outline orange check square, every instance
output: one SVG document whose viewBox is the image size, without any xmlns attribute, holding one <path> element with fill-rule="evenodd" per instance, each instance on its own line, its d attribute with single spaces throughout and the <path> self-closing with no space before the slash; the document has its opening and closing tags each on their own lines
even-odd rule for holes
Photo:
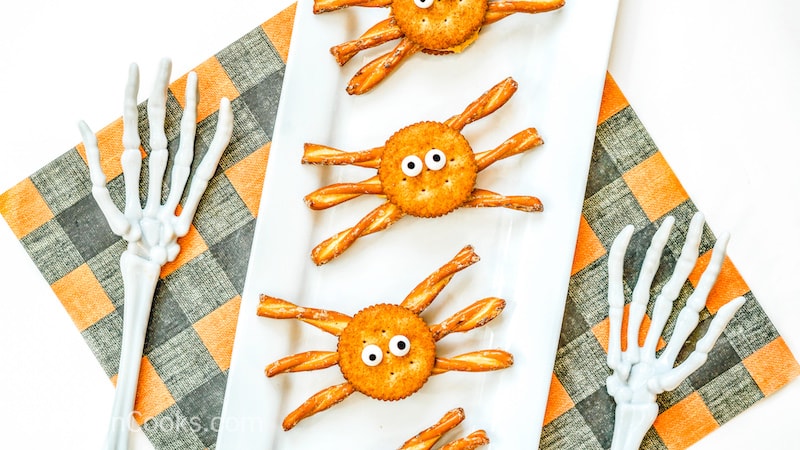
<svg viewBox="0 0 800 450">
<path fill-rule="evenodd" d="M 688 195 L 659 151 L 627 172 L 622 176 L 650 221 L 654 222 L 689 198 Z"/>
</svg>

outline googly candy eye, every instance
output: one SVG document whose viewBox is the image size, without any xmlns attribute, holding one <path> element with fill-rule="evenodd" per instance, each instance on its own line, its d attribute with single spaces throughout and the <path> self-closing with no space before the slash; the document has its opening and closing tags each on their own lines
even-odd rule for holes
<svg viewBox="0 0 800 450">
<path fill-rule="evenodd" d="M 435 171 L 442 169 L 446 163 L 446 159 L 444 154 L 441 150 L 434 148 L 427 152 L 425 159 L 425 163 L 428 168 Z"/>
<path fill-rule="evenodd" d="M 410 349 L 410 342 L 408 338 L 402 335 L 396 335 L 391 338 L 389 344 L 389 351 L 394 355 L 399 357 L 404 356 L 409 353 Z"/>
<path fill-rule="evenodd" d="M 403 173 L 408 176 L 414 177 L 420 174 L 423 168 L 423 164 L 421 159 L 415 155 L 409 155 L 403 159 L 401 164 Z"/>
<path fill-rule="evenodd" d="M 362 351 L 362 361 L 368 366 L 372 367 L 376 366 L 382 362 L 383 354 L 381 348 L 374 344 L 370 344 L 365 347 Z"/>
<path fill-rule="evenodd" d="M 433 4 L 434 0 L 414 0 L 415 5 L 420 8 L 426 9 L 430 7 Z"/>
</svg>

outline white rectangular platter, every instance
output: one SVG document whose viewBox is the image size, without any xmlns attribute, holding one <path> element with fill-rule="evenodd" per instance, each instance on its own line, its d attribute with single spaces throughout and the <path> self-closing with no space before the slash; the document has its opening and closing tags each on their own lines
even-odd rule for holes
<svg viewBox="0 0 800 450">
<path fill-rule="evenodd" d="M 537 15 L 517 14 L 486 27 L 475 42 L 462 53 L 443 56 L 415 54 L 370 94 L 349 97 L 344 86 L 360 66 L 394 47 L 392 43 L 360 54 L 341 68 L 327 51 L 331 46 L 353 39 L 389 14 L 387 9 L 357 7 L 313 16 L 311 0 L 299 0 L 295 25 L 236 335 L 217 449 L 356 449 L 395 448 L 453 408 L 464 407 L 467 419 L 449 438 L 458 438 L 478 429 L 486 429 L 494 448 L 534 448 L 539 439 L 559 335 L 618 0 L 571 0 L 559 11 Z M 310 350 L 336 351 L 337 338 L 301 321 L 266 319 L 255 314 L 260 294 L 268 294 L 304 306 L 334 310 L 351 316 L 375 303 L 400 303 L 410 290 L 469 243 L 482 260 L 457 274 L 421 317 L 429 324 L 437 323 L 479 299 L 493 296 L 507 300 L 506 311 L 486 326 L 439 340 L 437 354 L 445 357 L 488 348 L 501 348 L 514 354 L 515 364 L 509 369 L 485 373 L 446 373 L 432 377 L 416 394 L 396 402 L 376 401 L 357 392 L 336 405 L 303 421 L 286 433 L 280 427 L 284 417 L 317 391 L 345 381 L 337 366 L 322 370 L 265 377 L 264 366 L 282 357 Z M 323 211 L 310 211 L 302 197 L 325 184 L 360 181 L 375 174 L 374 169 L 341 166 L 325 167 L 300 165 L 304 142 L 311 142 L 351 151 L 379 147 L 399 128 L 424 120 L 445 121 L 493 86 L 510 75 L 519 83 L 519 90 L 503 108 L 462 130 L 476 152 L 491 149 L 525 128 L 536 127 L 545 140 L 542 146 L 494 164 L 478 175 L 477 187 L 508 195 L 535 195 L 543 201 L 544 213 L 526 213 L 498 208 L 460 209 L 436 220 L 405 217 L 386 230 L 362 238 L 337 259 L 319 268 L 310 261 L 310 250 L 325 238 L 351 226 L 384 200 L 367 195 Z"/>
</svg>

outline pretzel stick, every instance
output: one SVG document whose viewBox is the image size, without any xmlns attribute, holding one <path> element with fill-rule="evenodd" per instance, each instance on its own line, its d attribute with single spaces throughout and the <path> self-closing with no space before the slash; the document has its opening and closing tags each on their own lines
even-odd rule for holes
<svg viewBox="0 0 800 450">
<path fill-rule="evenodd" d="M 478 301 L 460 311 L 444 321 L 430 328 L 436 342 L 449 334 L 455 332 L 465 332 L 484 325 L 501 313 L 505 306 L 505 301 L 499 298 L 489 297 Z"/>
<path fill-rule="evenodd" d="M 309 351 L 285 357 L 268 365 L 265 370 L 266 376 L 271 377 L 283 373 L 318 370 L 329 367 L 338 363 L 339 357 L 337 352 L 321 351 Z"/>
<path fill-rule="evenodd" d="M 297 306 L 288 301 L 262 294 L 260 298 L 260 303 L 257 309 L 257 313 L 259 316 L 277 319 L 297 319 L 312 325 L 335 336 L 339 336 L 352 319 L 350 316 L 334 311 Z"/>
<path fill-rule="evenodd" d="M 314 0 L 313 13 L 316 14 L 332 11 L 351 6 L 372 7 L 383 7 L 391 4 L 393 0 Z"/>
<path fill-rule="evenodd" d="M 453 275 L 457 272 L 466 268 L 480 260 L 479 256 L 475 253 L 473 247 L 468 245 L 461 249 L 453 258 L 430 275 L 413 289 L 406 297 L 400 305 L 410 310 L 416 314 L 420 314 L 425 309 L 429 306 L 439 293 L 449 282 Z"/>
<path fill-rule="evenodd" d="M 405 214 L 395 205 L 387 202 L 370 212 L 353 227 L 342 231 L 324 241 L 318 245 L 312 250 L 311 257 L 316 265 L 321 265 L 326 263 L 338 256 L 350 247 L 358 238 L 384 229 L 388 227 Z"/>
<path fill-rule="evenodd" d="M 497 1 L 488 1 L 488 8 L 483 25 L 487 25 L 498 21 L 515 13 L 527 13 L 532 14 L 546 12 L 561 8 L 565 4 L 565 0 L 547 0 L 541 1 L 511 0 L 501 0 Z"/>
<path fill-rule="evenodd" d="M 502 350 L 481 350 L 460 355 L 450 358 L 436 358 L 433 370 L 431 375 L 436 375 L 450 371 L 457 371 L 476 372 L 489 371 L 507 368 L 513 365 L 513 355 Z"/>
<path fill-rule="evenodd" d="M 441 447 L 440 450 L 473 450 L 484 445 L 488 445 L 490 441 L 484 430 L 478 430 L 468 435 L 468 436 L 449 443 Z"/>
<path fill-rule="evenodd" d="M 304 146 L 304 154 L 301 160 L 302 163 L 307 164 L 338 165 L 355 165 L 370 168 L 378 168 L 380 164 L 380 159 L 383 153 L 384 147 L 378 147 L 371 149 L 358 152 L 348 152 L 330 147 L 317 144 L 306 143 Z"/>
<path fill-rule="evenodd" d="M 395 20 L 391 17 L 378 23 L 369 29 L 356 40 L 349 41 L 338 45 L 331 48 L 330 51 L 340 65 L 344 65 L 354 56 L 360 51 L 377 46 L 389 41 L 401 38 L 403 34 L 396 24 Z"/>
<path fill-rule="evenodd" d="M 404 37 L 393 51 L 387 53 L 375 59 L 360 69 L 353 77 L 345 90 L 352 95 L 359 95 L 369 91 L 392 72 L 400 63 L 404 59 L 420 50 L 421 47 Z"/>
<path fill-rule="evenodd" d="M 473 102 L 461 113 L 448 119 L 445 124 L 459 131 L 463 129 L 468 124 L 476 121 L 492 113 L 504 105 L 511 97 L 516 92 L 518 85 L 516 81 L 509 77 L 499 83 L 483 94 Z"/>
<path fill-rule="evenodd" d="M 322 210 L 339 204 L 364 194 L 368 194 L 383 195 L 383 189 L 377 176 L 375 176 L 367 180 L 357 183 L 338 183 L 323 187 L 305 196 L 304 200 L 307 206 L 313 210 Z"/>
<path fill-rule="evenodd" d="M 428 450 L 447 432 L 453 429 L 465 419 L 464 408 L 456 408 L 449 411 L 436 423 L 418 434 L 404 443 L 400 450 Z"/>
<path fill-rule="evenodd" d="M 487 190 L 479 189 L 474 189 L 470 197 L 462 206 L 465 207 L 502 207 L 525 212 L 540 212 L 544 209 L 541 202 L 538 198 L 530 196 L 505 196 Z"/>
<path fill-rule="evenodd" d="M 508 157 L 516 155 L 539 145 L 543 144 L 543 140 L 535 128 L 528 128 L 516 134 L 505 141 L 494 149 L 478 153 L 475 155 L 478 171 L 481 171 L 497 161 Z"/>
<path fill-rule="evenodd" d="M 284 430 L 287 431 L 294 427 L 300 421 L 317 413 L 325 410 L 340 402 L 353 393 L 356 389 L 348 382 L 324 389 L 311 397 L 296 409 L 287 415 L 282 424 Z"/>
</svg>

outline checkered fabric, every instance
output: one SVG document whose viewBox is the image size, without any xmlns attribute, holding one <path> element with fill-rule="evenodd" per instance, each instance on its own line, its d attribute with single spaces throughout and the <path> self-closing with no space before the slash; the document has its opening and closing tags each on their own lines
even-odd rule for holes
<svg viewBox="0 0 800 450">
<path fill-rule="evenodd" d="M 287 11 L 250 32 L 198 66 L 199 96 L 195 165 L 199 163 L 212 138 L 216 126 L 219 101 L 224 96 L 231 99 L 235 122 L 232 138 L 198 208 L 191 230 L 179 242 L 181 250 L 177 260 L 163 267 L 155 295 L 144 347 L 134 417 L 157 449 L 193 449 L 214 448 L 229 366 L 234 334 L 284 71 L 293 11 Z M 108 376 L 115 381 L 121 348 L 123 285 L 118 261 L 127 244 L 111 232 L 91 193 L 91 183 L 83 146 L 79 144 L 0 196 L 0 211 L 63 305 Z M 124 208 L 124 182 L 120 165 L 122 124 L 121 117 L 98 133 L 102 162 L 111 195 L 118 207 Z M 176 152 L 186 81 L 185 75 L 170 85 L 165 126 L 171 154 Z M 145 103 L 139 106 L 143 156 L 150 153 Z M 147 179 L 147 160 L 143 161 L 142 179 Z"/>
<path fill-rule="evenodd" d="M 664 218 L 672 215 L 677 221 L 666 247 L 651 292 L 657 293 L 669 278 L 680 253 L 689 223 L 697 209 L 611 77 L 607 76 L 583 207 L 583 211 L 563 322 L 540 445 L 540 449 L 607 449 L 611 445 L 615 404 L 605 387 L 606 378 L 612 373 L 606 364 L 609 328 L 607 290 L 607 253 L 615 237 L 626 224 L 633 223 L 636 229 L 626 256 L 623 278 L 628 300 L 638 277 L 638 272 L 652 237 Z M 641 449 L 684 449 L 800 374 L 800 367 L 769 319 L 730 260 L 726 257 L 716 285 L 710 293 L 697 328 L 678 357 L 678 364 L 685 359 L 708 328 L 712 317 L 722 305 L 741 295 L 747 300 L 718 341 L 705 364 L 674 390 L 658 396 L 659 416 L 645 437 Z M 692 292 L 709 261 L 715 238 L 706 225 L 702 236 L 699 260 L 677 300 L 659 348 L 663 348 L 669 340 L 678 313 Z M 644 341 L 649 319 L 645 317 L 640 335 L 640 346 Z M 622 325 L 626 329 L 628 306 Z"/>
<path fill-rule="evenodd" d="M 197 140 L 200 153 L 208 146 L 216 123 L 216 106 L 223 95 L 232 100 L 235 121 L 234 134 L 198 210 L 191 232 L 179 241 L 182 249 L 178 260 L 163 267 L 152 308 L 135 407 L 137 421 L 157 449 L 214 449 L 238 312 L 293 23 L 294 7 L 290 7 L 197 67 L 200 85 Z M 674 215 L 682 236 L 695 207 L 610 77 L 603 98 L 570 287 L 540 449 L 609 448 L 613 424 L 614 403 L 603 384 L 610 373 L 604 362 L 608 335 L 606 253 L 613 238 L 627 222 L 637 226 L 627 257 L 625 278 L 630 292 L 650 237 L 666 215 Z M 123 286 L 118 266 L 125 243 L 110 232 L 92 197 L 84 150 L 80 144 L 0 196 L 0 211 L 54 291 L 112 381 L 116 377 L 121 342 Z M 799 374 L 800 367 L 730 261 L 726 259 L 720 279 L 711 295 L 692 343 L 708 327 L 708 319 L 724 303 L 741 294 L 748 299 L 718 342 L 706 364 L 674 391 L 659 397 L 661 414 L 645 439 L 644 448 L 685 448 Z M 97 134 L 113 200 L 122 208 L 124 191 L 119 162 L 122 126 L 120 118 Z M 186 76 L 171 84 L 166 127 L 171 151 L 175 150 Z M 683 237 L 675 237 L 668 245 L 653 289 L 663 284 L 680 249 Z M 702 246 L 704 254 L 677 304 L 681 307 L 707 262 L 714 235 L 706 228 Z M 143 155 L 149 153 L 146 122 L 142 121 Z"/>
</svg>

